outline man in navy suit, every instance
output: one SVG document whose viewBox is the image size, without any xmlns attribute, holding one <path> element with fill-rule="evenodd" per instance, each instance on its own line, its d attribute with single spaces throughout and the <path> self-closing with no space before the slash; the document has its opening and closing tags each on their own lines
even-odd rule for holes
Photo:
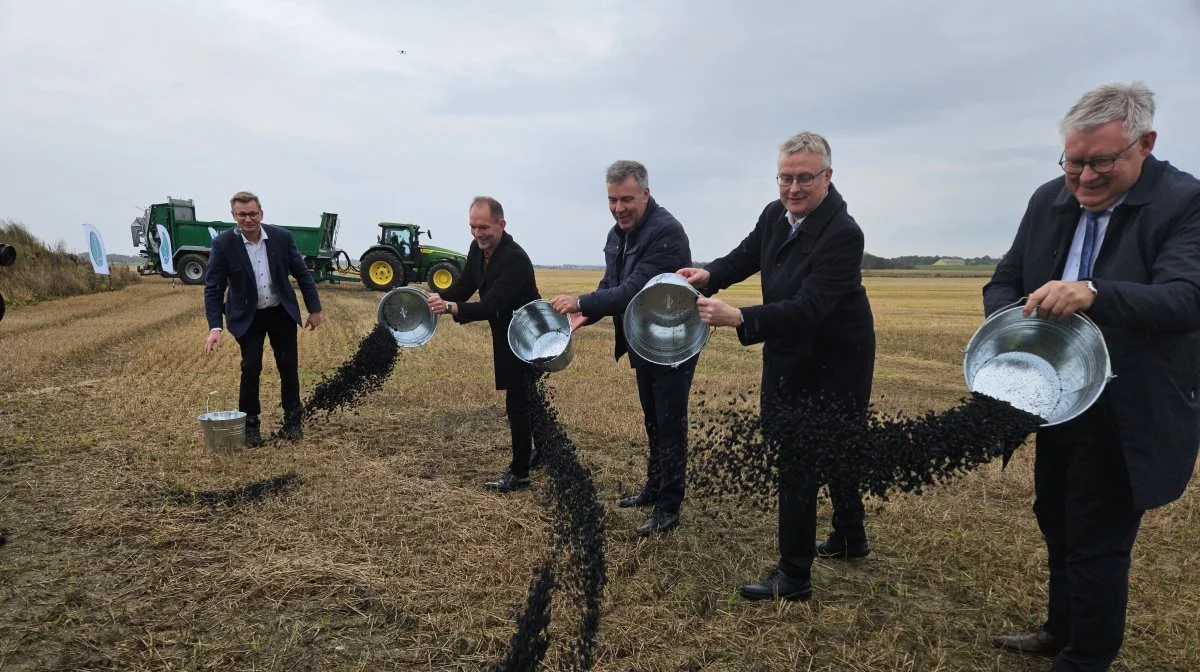
<svg viewBox="0 0 1200 672">
<path fill-rule="evenodd" d="M 222 317 L 242 350 L 239 409 L 246 413 L 246 444 L 252 446 L 261 445 L 259 388 L 264 340 L 269 337 L 281 381 L 281 405 L 284 411 L 282 437 L 293 440 L 302 438 L 297 333 L 297 327 L 301 322 L 298 302 L 288 277 L 289 273 L 297 280 L 309 314 L 304 326 L 313 330 L 323 321 L 317 288 L 289 232 L 284 228 L 262 223 L 263 211 L 256 195 L 242 191 L 231 197 L 231 207 L 237 226 L 218 235 L 212 242 L 205 283 L 205 312 L 210 331 L 205 343 L 205 356 L 211 355 L 219 346 L 222 335 Z"/>
<path fill-rule="evenodd" d="M 1180 498 L 1194 471 L 1200 431 L 1200 180 L 1151 154 L 1156 142 L 1153 93 L 1142 83 L 1104 85 L 1083 94 L 1059 124 L 1064 147 L 1059 163 L 1064 173 L 1040 186 L 1030 199 L 1011 246 L 982 292 L 987 315 L 1024 299 L 1023 314 L 1056 321 L 1081 312 L 1093 320 L 1105 336 L 1115 377 L 1092 407 L 1075 419 L 1037 431 L 1034 468 L 1034 513 L 1046 545 L 1049 574 L 1046 621 L 1034 632 L 996 636 L 992 643 L 1006 650 L 1054 657 L 1054 671 L 1107 671 L 1122 645 L 1129 592 L 1130 554 L 1144 513 Z"/>
</svg>

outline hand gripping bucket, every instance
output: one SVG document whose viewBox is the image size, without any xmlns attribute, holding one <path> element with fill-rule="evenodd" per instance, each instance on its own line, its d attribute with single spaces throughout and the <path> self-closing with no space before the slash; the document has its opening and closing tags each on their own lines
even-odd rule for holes
<svg viewBox="0 0 1200 672">
<path fill-rule="evenodd" d="M 207 448 L 211 451 L 217 452 L 237 450 L 243 448 L 245 443 L 245 422 L 247 414 L 241 411 L 211 411 L 203 414 L 198 417 Z"/>
<path fill-rule="evenodd" d="M 969 390 L 1001 400 L 1045 419 L 1043 427 L 1064 423 L 1083 413 L 1098 399 L 1109 380 L 1113 378 L 1108 351 L 1101 330 L 1086 316 L 1076 313 L 1061 321 L 1022 315 L 1023 301 L 996 312 L 979 327 L 964 350 L 964 373 Z"/>
<path fill-rule="evenodd" d="M 701 351 L 708 341 L 711 331 L 701 320 L 696 303 L 701 294 L 682 277 L 674 273 L 663 273 L 650 279 L 629 303 L 624 314 L 623 327 L 627 344 L 630 350 L 647 361 L 661 365 L 676 366 L 688 360 Z"/>
<path fill-rule="evenodd" d="M 554 310 L 548 301 L 539 299 L 530 302 L 515 311 L 509 325 L 507 335 L 509 347 L 518 358 L 547 372 L 556 372 L 566 368 L 573 358 L 573 343 L 569 317 Z"/>
<path fill-rule="evenodd" d="M 427 304 L 428 294 L 416 287 L 398 287 L 388 292 L 379 302 L 377 308 L 377 322 L 388 329 L 400 347 L 413 348 L 423 346 L 433 337 L 439 321 Z"/>
</svg>

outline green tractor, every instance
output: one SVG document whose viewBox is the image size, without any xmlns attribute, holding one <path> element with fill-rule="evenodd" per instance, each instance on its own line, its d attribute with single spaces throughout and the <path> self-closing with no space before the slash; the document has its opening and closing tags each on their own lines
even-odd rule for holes
<svg viewBox="0 0 1200 672">
<path fill-rule="evenodd" d="M 360 258 L 359 267 L 362 282 L 368 289 L 384 291 L 414 283 L 426 282 L 431 291 L 440 292 L 450 287 L 460 275 L 465 265 L 466 256 L 448 249 L 420 244 L 419 237 L 423 234 L 432 239 L 429 230 L 422 231 L 416 224 L 381 222 L 378 243 L 367 250 Z"/>
</svg>

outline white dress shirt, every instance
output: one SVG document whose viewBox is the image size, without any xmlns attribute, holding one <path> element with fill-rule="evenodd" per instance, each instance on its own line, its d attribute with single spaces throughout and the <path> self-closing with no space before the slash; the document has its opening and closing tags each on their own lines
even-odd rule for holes
<svg viewBox="0 0 1200 672">
<path fill-rule="evenodd" d="M 263 309 L 279 305 L 280 301 L 273 289 L 270 272 L 266 242 L 268 235 L 266 229 L 260 227 L 260 237 L 258 243 L 252 243 L 239 231 L 251 263 L 256 282 L 258 299 L 256 309 Z"/>
<path fill-rule="evenodd" d="M 1086 231 L 1086 221 L 1088 212 L 1084 210 L 1080 215 L 1062 275 L 1062 281 L 1074 281 L 1079 280 L 1079 272 L 1082 259 L 1082 249 Z M 1123 196 L 1098 216 L 1095 238 L 1090 266 L 1093 270 L 1094 276 L 1094 264 L 1099 254 L 1111 216 L 1116 207 L 1122 203 L 1125 197 Z"/>
</svg>

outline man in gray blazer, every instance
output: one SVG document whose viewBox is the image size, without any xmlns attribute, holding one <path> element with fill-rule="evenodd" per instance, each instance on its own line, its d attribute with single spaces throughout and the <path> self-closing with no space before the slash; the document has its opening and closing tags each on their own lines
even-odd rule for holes
<svg viewBox="0 0 1200 672">
<path fill-rule="evenodd" d="M 1034 511 L 1048 550 L 1049 583 L 1047 620 L 1036 632 L 995 637 L 996 646 L 1023 653 L 1055 656 L 1053 670 L 1107 670 L 1123 642 L 1131 551 L 1144 512 L 1179 498 L 1194 471 L 1200 433 L 1200 180 L 1154 157 L 1153 94 L 1143 83 L 1103 85 L 1083 95 L 1060 123 L 1065 148 L 1059 162 L 1065 174 L 1041 186 L 1032 196 L 1012 246 L 983 290 L 984 310 L 989 315 L 1024 298 L 1024 313 L 1060 320 L 1080 311 L 1092 319 L 1103 332 L 1116 376 L 1090 410 L 1068 422 L 1037 431 Z"/>
</svg>

